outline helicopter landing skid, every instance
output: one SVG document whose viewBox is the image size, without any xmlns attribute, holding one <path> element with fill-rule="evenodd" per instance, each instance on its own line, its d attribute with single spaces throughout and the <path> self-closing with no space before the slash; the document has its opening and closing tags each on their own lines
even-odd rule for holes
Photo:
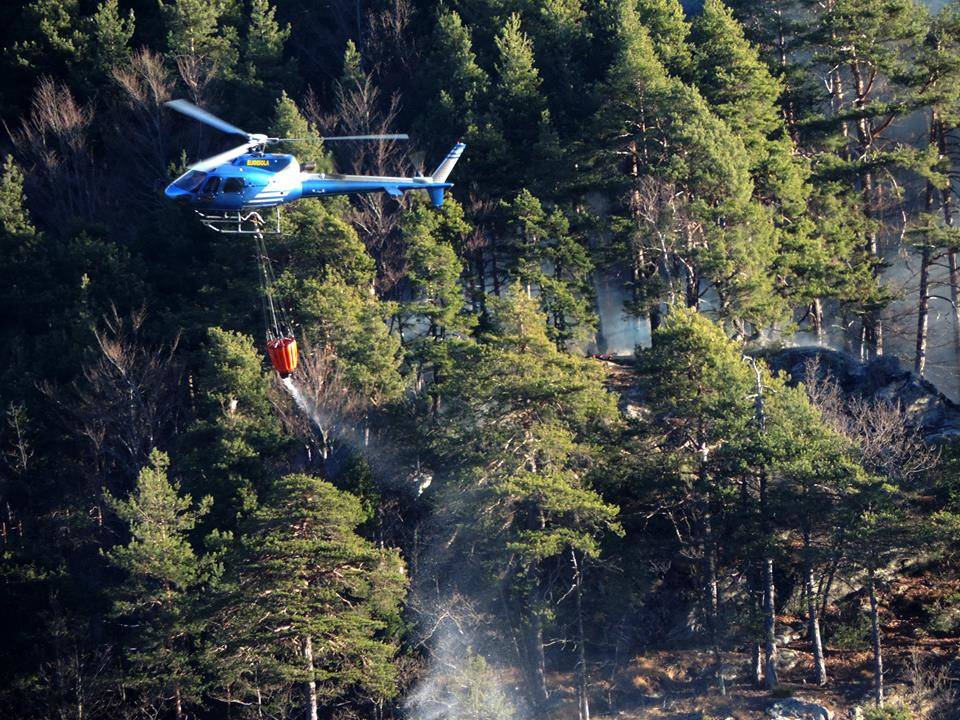
<svg viewBox="0 0 960 720">
<path fill-rule="evenodd" d="M 257 211 L 251 211 L 245 214 L 241 211 L 208 212 L 196 211 L 203 225 L 219 233 L 237 235 L 281 235 L 280 220 L 280 208 L 276 205 L 273 221 L 268 223 Z"/>
</svg>

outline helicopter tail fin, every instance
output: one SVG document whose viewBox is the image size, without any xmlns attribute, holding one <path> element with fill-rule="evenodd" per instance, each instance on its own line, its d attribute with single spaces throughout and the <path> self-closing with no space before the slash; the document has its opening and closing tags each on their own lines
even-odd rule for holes
<svg viewBox="0 0 960 720">
<path fill-rule="evenodd" d="M 432 182 L 441 183 L 445 182 L 462 154 L 466 146 L 463 142 L 458 142 L 448 154 L 432 174 L 431 178 Z"/>
</svg>

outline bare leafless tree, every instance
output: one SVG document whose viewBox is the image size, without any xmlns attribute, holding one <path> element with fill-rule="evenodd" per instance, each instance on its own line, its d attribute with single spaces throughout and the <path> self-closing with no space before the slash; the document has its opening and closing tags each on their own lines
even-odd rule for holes
<svg viewBox="0 0 960 720">
<path fill-rule="evenodd" d="M 286 388 L 296 402 L 294 406 L 280 396 L 274 397 L 274 403 L 285 426 L 304 443 L 308 463 L 322 463 L 327 457 L 334 442 L 339 441 L 358 446 L 363 444 L 363 437 L 356 427 L 363 415 L 364 403 L 351 390 L 337 363 L 335 354 L 330 350 L 312 347 L 304 341 L 295 380 L 287 383 Z"/>
<path fill-rule="evenodd" d="M 116 116 L 115 127 L 118 136 L 124 139 L 125 157 L 131 158 L 142 176 L 149 177 L 158 183 L 167 177 L 167 156 L 165 139 L 168 134 L 167 122 L 168 116 L 162 105 L 171 99 L 174 85 L 170 72 L 160 54 L 145 48 L 133 54 L 129 67 L 116 67 L 112 73 L 114 80 L 121 89 L 124 102 L 123 111 Z M 160 197 L 149 184 L 137 183 L 146 199 L 158 202 Z"/>
<path fill-rule="evenodd" d="M 151 450 L 163 444 L 172 430 L 181 407 L 179 400 L 181 369 L 175 357 L 179 338 L 159 347 L 147 347 L 139 337 L 147 314 L 142 309 L 122 319 L 115 308 L 111 315 L 103 319 L 102 328 L 94 331 L 96 356 L 83 366 L 82 377 L 65 391 L 45 383 L 40 389 L 56 407 L 68 433 L 85 443 L 89 452 L 90 470 L 101 478 L 114 474 L 120 482 L 130 482 L 144 465 Z"/>
<path fill-rule="evenodd" d="M 885 398 L 868 398 L 858 395 L 845 395 L 834 378 L 828 373 L 821 373 L 818 359 L 811 359 L 805 364 L 804 385 L 813 404 L 818 407 L 826 422 L 838 432 L 852 441 L 858 452 L 863 466 L 870 471 L 903 481 L 922 476 L 937 465 L 939 452 L 923 440 L 921 427 L 914 421 L 900 404 Z"/>
<path fill-rule="evenodd" d="M 96 167 L 91 154 L 88 139 L 88 130 L 94 118 L 93 106 L 79 104 L 67 86 L 45 77 L 40 82 L 31 101 L 30 112 L 17 129 L 10 132 L 29 170 L 26 177 L 31 196 L 37 200 L 34 212 L 46 220 L 49 226 L 67 227 L 77 220 L 94 220 L 101 205 Z"/>
<path fill-rule="evenodd" d="M 323 114 L 315 95 L 309 94 L 305 106 L 305 116 L 328 134 L 388 134 L 394 132 L 396 120 L 400 107 L 400 97 L 395 94 L 388 99 L 383 96 L 372 73 L 362 73 L 358 78 L 342 80 L 336 87 L 333 114 Z M 372 193 L 358 196 L 350 218 L 368 247 L 378 259 L 397 226 L 400 204 L 382 193 Z M 400 173 L 405 155 L 400 143 L 389 140 L 350 143 L 343 148 L 344 152 L 338 158 L 341 168 L 348 172 L 382 175 L 394 175 Z"/>
</svg>

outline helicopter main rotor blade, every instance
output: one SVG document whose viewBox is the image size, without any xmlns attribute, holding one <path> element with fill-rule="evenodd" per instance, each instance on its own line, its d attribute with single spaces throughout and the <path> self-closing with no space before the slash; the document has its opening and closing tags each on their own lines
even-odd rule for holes
<svg viewBox="0 0 960 720">
<path fill-rule="evenodd" d="M 261 144 L 261 140 L 254 140 L 206 159 L 200 161 L 189 167 L 190 170 L 205 172 L 213 169 L 242 155 Z"/>
<path fill-rule="evenodd" d="M 380 134 L 364 135 L 342 136 L 324 136 L 320 138 L 324 141 L 343 141 L 366 140 L 409 140 L 409 135 L 405 134 Z"/>
<path fill-rule="evenodd" d="M 251 137 L 249 133 L 219 118 L 186 100 L 180 99 L 165 102 L 165 105 L 174 110 L 222 131 L 226 133 L 243 136 L 244 137 Z"/>
<path fill-rule="evenodd" d="M 345 141 L 368 140 L 409 140 L 409 135 L 405 134 L 376 134 L 374 135 L 332 136 L 306 137 L 268 138 L 268 142 L 274 143 L 279 142 L 294 142 L 314 140 L 319 139 L 325 142 L 330 141 Z"/>
</svg>

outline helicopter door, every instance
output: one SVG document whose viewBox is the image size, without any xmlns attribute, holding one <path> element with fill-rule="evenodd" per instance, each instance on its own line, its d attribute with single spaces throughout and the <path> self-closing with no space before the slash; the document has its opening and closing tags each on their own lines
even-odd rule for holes
<svg viewBox="0 0 960 720">
<path fill-rule="evenodd" d="M 230 177 L 225 180 L 223 186 L 223 193 L 234 193 L 241 192 L 245 186 L 244 180 L 242 178 L 234 177 Z"/>
<path fill-rule="evenodd" d="M 220 183 L 220 178 L 216 176 L 212 176 L 207 180 L 202 189 L 201 194 L 206 195 L 213 195 L 217 193 Z"/>
</svg>

